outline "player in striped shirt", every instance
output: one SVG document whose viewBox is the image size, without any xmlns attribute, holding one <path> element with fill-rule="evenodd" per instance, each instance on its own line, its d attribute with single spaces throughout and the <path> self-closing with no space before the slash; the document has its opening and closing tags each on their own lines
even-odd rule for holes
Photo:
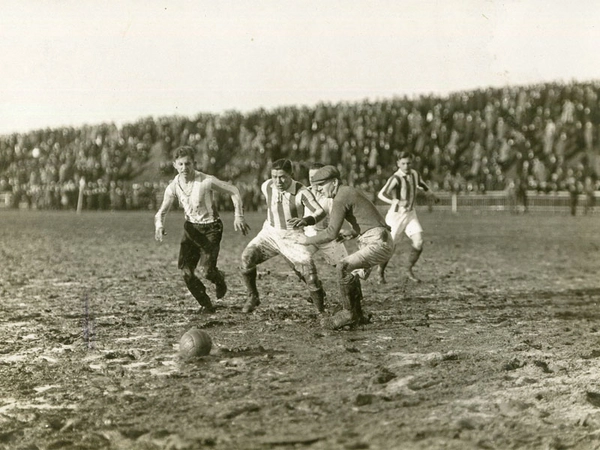
<svg viewBox="0 0 600 450">
<path fill-rule="evenodd" d="M 418 260 L 423 250 L 423 230 L 415 210 L 417 190 L 421 190 L 432 197 L 437 203 L 437 199 L 418 172 L 411 168 L 413 156 L 408 152 L 401 152 L 397 161 L 398 169 L 387 181 L 378 194 L 378 198 L 384 202 L 391 205 L 385 217 L 386 222 L 390 227 L 395 244 L 397 245 L 403 232 L 411 241 L 411 251 L 407 259 L 406 272 L 406 277 L 412 281 L 417 282 L 421 281 L 414 274 L 412 269 Z M 379 283 L 385 283 L 385 271 L 387 263 L 379 265 Z"/>
<path fill-rule="evenodd" d="M 243 213 L 243 205 L 238 188 L 215 177 L 195 170 L 194 149 L 188 146 L 182 146 L 174 150 L 174 166 L 178 174 L 166 187 L 163 201 L 155 217 L 155 239 L 161 243 L 165 234 L 164 219 L 172 204 L 177 200 L 183 209 L 185 218 L 184 231 L 180 246 L 178 266 L 183 272 L 183 278 L 188 289 L 201 306 L 203 312 L 214 313 L 214 307 L 201 280 L 194 274 L 199 263 L 206 279 L 215 284 L 217 300 L 226 294 L 227 286 L 222 272 L 217 269 L 217 262 L 223 230 L 223 224 L 213 201 L 213 191 L 230 195 L 235 208 L 234 229 L 246 235 L 250 228 L 245 221 Z"/>
<path fill-rule="evenodd" d="M 292 178 L 292 164 L 290 160 L 280 159 L 271 164 L 271 178 L 262 183 L 261 190 L 267 202 L 267 218 L 260 232 L 246 247 L 242 254 L 242 273 L 249 296 L 243 307 L 243 313 L 250 313 L 261 303 L 256 283 L 258 265 L 278 255 L 283 256 L 307 284 L 312 302 L 319 312 L 323 311 L 325 294 L 318 276 L 312 255 L 317 249 L 313 246 L 304 246 L 296 242 L 295 236 L 302 234 L 305 226 L 314 225 L 325 217 L 325 212 L 312 193 L 302 184 Z"/>
</svg>

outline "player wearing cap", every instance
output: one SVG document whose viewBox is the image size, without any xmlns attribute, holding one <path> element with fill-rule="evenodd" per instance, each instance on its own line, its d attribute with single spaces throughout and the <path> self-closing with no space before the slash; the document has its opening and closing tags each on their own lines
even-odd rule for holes
<svg viewBox="0 0 600 450">
<path fill-rule="evenodd" d="M 318 276 L 312 255 L 317 249 L 313 246 L 307 247 L 297 243 L 295 237 L 302 234 L 305 226 L 314 225 L 325 217 L 325 212 L 310 191 L 302 184 L 292 178 L 292 164 L 290 160 L 280 159 L 271 164 L 271 178 L 262 183 L 261 190 L 267 202 L 267 218 L 262 229 L 244 250 L 241 257 L 242 263 L 241 270 L 248 294 L 248 298 L 243 307 L 243 313 L 250 313 L 261 303 L 256 282 L 258 265 L 277 255 L 283 256 L 293 267 L 308 287 L 311 300 L 319 312 L 323 311 L 325 294 Z"/>
<path fill-rule="evenodd" d="M 188 146 L 175 148 L 173 165 L 178 173 L 165 189 L 163 202 L 155 216 L 155 239 L 161 242 L 165 233 L 164 224 L 165 216 L 176 199 L 183 209 L 185 218 L 184 231 L 180 246 L 178 266 L 183 272 L 183 278 L 188 289 L 201 306 L 203 312 L 214 313 L 214 308 L 203 283 L 195 274 L 195 270 L 199 263 L 207 280 L 215 284 L 217 300 L 226 295 L 227 287 L 223 274 L 217 269 L 217 262 L 223 230 L 223 224 L 213 202 L 213 191 L 230 195 L 235 209 L 234 229 L 246 235 L 250 228 L 245 221 L 241 197 L 237 187 L 211 176 L 195 170 L 194 149 Z"/>
<path fill-rule="evenodd" d="M 336 267 L 343 310 L 330 317 L 324 319 L 322 323 L 325 328 L 338 329 L 348 325 L 354 325 L 364 321 L 361 304 L 362 294 L 360 280 L 357 269 L 363 269 L 367 276 L 370 269 L 389 260 L 393 253 L 393 239 L 383 217 L 372 203 L 359 191 L 353 187 L 342 185 L 339 171 L 333 166 L 328 165 L 318 170 L 311 181 L 322 196 L 333 199 L 328 227 L 313 236 L 299 236 L 297 241 L 305 245 L 319 244 L 341 238 L 357 238 L 358 250 L 340 260 Z M 352 227 L 351 232 L 340 232 L 345 219 Z"/>
<path fill-rule="evenodd" d="M 391 205 L 386 215 L 385 220 L 390 227 L 394 243 L 398 243 L 403 232 L 411 241 L 411 251 L 408 256 L 406 268 L 406 277 L 410 280 L 416 282 L 420 281 L 414 274 L 412 269 L 418 260 L 423 250 L 423 231 L 415 210 L 417 191 L 422 190 L 437 203 L 437 199 L 418 172 L 411 168 L 412 160 L 412 154 L 408 152 L 401 152 L 397 161 L 398 169 L 386 182 L 378 194 L 378 198 L 387 204 Z M 378 271 L 379 283 L 386 283 L 385 276 L 387 262 L 380 265 Z"/>
<path fill-rule="evenodd" d="M 309 168 L 309 181 L 311 185 L 308 189 L 314 194 L 316 199 L 326 212 L 326 217 L 313 226 L 308 226 L 303 229 L 307 236 L 314 236 L 320 231 L 326 229 L 329 223 L 329 216 L 333 199 L 323 196 L 319 193 L 316 185 L 313 185 L 313 176 L 325 165 L 321 163 L 313 163 Z M 343 258 L 349 255 L 343 240 L 334 240 L 334 241 L 323 243 L 316 246 L 318 250 L 322 254 L 329 265 L 334 266 Z"/>
</svg>

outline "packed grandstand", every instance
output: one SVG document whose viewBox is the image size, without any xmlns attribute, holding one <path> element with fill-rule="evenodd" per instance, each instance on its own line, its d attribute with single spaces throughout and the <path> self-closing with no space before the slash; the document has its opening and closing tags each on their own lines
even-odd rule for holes
<svg viewBox="0 0 600 450">
<path fill-rule="evenodd" d="M 268 175 L 268 162 L 284 157 L 296 162 L 296 178 L 306 181 L 308 163 L 317 161 L 338 166 L 346 182 L 374 195 L 395 167 L 395 159 L 399 151 L 408 150 L 415 154 L 414 166 L 435 191 L 480 194 L 492 191 L 504 191 L 517 184 L 539 193 L 574 192 L 581 194 L 599 189 L 600 161 L 600 82 L 582 83 L 548 83 L 536 85 L 472 90 L 441 97 L 437 96 L 403 97 L 351 103 L 323 103 L 313 106 L 287 106 L 270 110 L 260 109 L 247 113 L 231 111 L 220 114 L 199 114 L 195 117 L 143 118 L 133 123 L 117 126 L 111 123 L 37 130 L 0 137 L 0 193 L 7 208 L 76 209 L 81 186 L 84 209 L 155 209 L 166 182 L 173 174 L 170 151 L 180 145 L 190 145 L 197 149 L 198 169 L 236 183 L 243 194 L 246 210 L 254 210 L 261 204 L 259 186 Z"/>
</svg>

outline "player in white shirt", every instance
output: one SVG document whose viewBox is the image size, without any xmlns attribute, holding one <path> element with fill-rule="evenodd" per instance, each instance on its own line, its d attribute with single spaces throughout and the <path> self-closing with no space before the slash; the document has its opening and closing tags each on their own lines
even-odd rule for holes
<svg viewBox="0 0 600 450">
<path fill-rule="evenodd" d="M 163 202 L 155 216 L 155 239 L 161 242 L 165 233 L 164 218 L 176 199 L 183 209 L 185 218 L 184 231 L 180 246 L 178 266 L 183 272 L 183 278 L 188 289 L 201 306 L 203 312 L 211 313 L 215 311 L 214 307 L 203 283 L 195 274 L 197 266 L 201 267 L 204 277 L 215 285 L 217 299 L 223 298 L 227 291 L 227 286 L 222 272 L 218 270 L 217 263 L 223 230 L 223 225 L 213 200 L 213 191 L 230 195 L 234 206 L 234 229 L 246 235 L 250 228 L 245 221 L 242 201 L 238 188 L 213 176 L 195 170 L 194 148 L 187 146 L 175 148 L 173 165 L 178 173 L 165 190 Z"/>
</svg>

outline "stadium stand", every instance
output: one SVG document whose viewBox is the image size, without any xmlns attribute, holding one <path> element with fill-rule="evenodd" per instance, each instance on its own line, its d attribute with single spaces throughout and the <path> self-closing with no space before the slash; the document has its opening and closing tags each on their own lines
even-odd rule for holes
<svg viewBox="0 0 600 450">
<path fill-rule="evenodd" d="M 348 182 L 374 196 L 387 176 L 394 170 L 396 153 L 407 149 L 416 155 L 414 166 L 444 199 L 442 206 L 458 211 L 466 207 L 514 211 L 524 210 L 523 200 L 528 199 L 528 211 L 547 210 L 572 211 L 573 204 L 585 206 L 580 210 L 592 213 L 599 186 L 600 165 L 599 82 L 574 82 L 482 89 L 455 93 L 445 97 L 434 96 L 406 97 L 351 103 L 321 103 L 314 106 L 289 106 L 246 113 L 200 114 L 192 118 L 178 116 L 142 119 L 119 127 L 113 124 L 38 130 L 0 137 L 0 208 L 76 209 L 81 187 L 84 209 L 99 210 L 155 209 L 166 180 L 173 175 L 169 154 L 174 147 L 186 144 L 197 148 L 199 169 L 236 183 L 242 191 L 247 210 L 257 209 L 261 205 L 258 185 L 267 175 L 268 162 L 284 157 L 300 162 L 317 161 L 338 166 Z M 297 163 L 297 179 L 306 180 L 308 171 L 304 164 Z"/>
</svg>

